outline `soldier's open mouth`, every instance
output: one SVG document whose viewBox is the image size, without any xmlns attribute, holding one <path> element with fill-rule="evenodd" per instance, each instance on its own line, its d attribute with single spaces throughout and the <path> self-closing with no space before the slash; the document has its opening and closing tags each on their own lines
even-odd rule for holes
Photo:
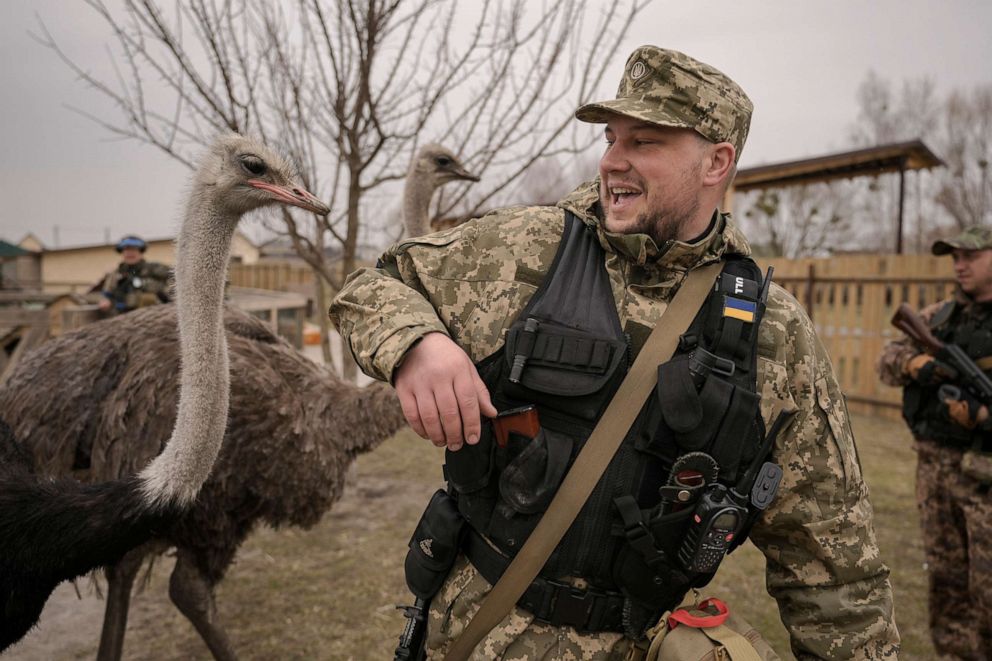
<svg viewBox="0 0 992 661">
<path fill-rule="evenodd" d="M 633 189 L 625 188 L 611 188 L 611 200 L 612 206 L 622 208 L 634 202 L 641 194 L 640 192 Z"/>
</svg>

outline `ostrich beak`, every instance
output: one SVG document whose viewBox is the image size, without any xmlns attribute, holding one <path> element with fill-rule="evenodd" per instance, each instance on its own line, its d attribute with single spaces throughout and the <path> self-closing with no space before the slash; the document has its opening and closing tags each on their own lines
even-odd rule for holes
<svg viewBox="0 0 992 661">
<path fill-rule="evenodd" d="M 279 202 L 299 207 L 320 215 L 326 215 L 330 212 L 330 208 L 309 192 L 300 186 L 282 186 L 258 180 L 250 180 L 246 182 L 253 187 L 266 191 Z"/>
<path fill-rule="evenodd" d="M 455 179 L 465 180 L 475 182 L 480 182 L 480 177 L 469 172 L 463 168 L 457 166 L 452 168 L 452 174 Z"/>
</svg>

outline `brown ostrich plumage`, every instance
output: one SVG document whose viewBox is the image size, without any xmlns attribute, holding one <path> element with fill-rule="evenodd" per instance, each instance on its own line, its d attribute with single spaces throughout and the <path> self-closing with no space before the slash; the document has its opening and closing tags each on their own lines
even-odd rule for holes
<svg viewBox="0 0 992 661">
<path fill-rule="evenodd" d="M 182 596 L 205 586 L 209 594 L 230 565 L 240 544 L 256 524 L 313 526 L 341 494 L 347 469 L 357 454 L 371 450 L 406 424 L 392 388 L 379 382 L 363 389 L 341 381 L 329 368 L 311 361 L 252 316 L 229 307 L 224 311 L 231 375 L 229 421 L 221 452 L 194 505 L 152 543 L 131 556 L 127 570 L 109 570 L 111 584 L 107 610 L 127 609 L 126 599 L 115 605 L 115 591 L 129 590 L 142 556 L 174 545 L 180 552 L 172 583 L 179 583 L 178 607 L 195 623 L 217 658 L 233 658 L 233 651 L 213 617 L 212 595 L 206 604 L 185 604 Z M 72 476 L 84 482 L 102 482 L 136 474 L 163 449 L 172 431 L 177 408 L 179 357 L 175 306 L 155 306 L 91 325 L 48 342 L 24 359 L 0 391 L 0 413 L 32 456 L 39 475 Z M 119 641 L 106 649 L 120 648 Z"/>
</svg>

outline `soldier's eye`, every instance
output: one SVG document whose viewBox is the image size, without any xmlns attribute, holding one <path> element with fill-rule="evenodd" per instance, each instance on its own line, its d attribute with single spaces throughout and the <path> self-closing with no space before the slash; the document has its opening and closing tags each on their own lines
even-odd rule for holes
<svg viewBox="0 0 992 661">
<path fill-rule="evenodd" d="M 239 158 L 243 168 L 249 173 L 256 176 L 261 176 L 267 173 L 267 168 L 264 162 L 258 157 L 251 155 L 246 155 Z"/>
</svg>

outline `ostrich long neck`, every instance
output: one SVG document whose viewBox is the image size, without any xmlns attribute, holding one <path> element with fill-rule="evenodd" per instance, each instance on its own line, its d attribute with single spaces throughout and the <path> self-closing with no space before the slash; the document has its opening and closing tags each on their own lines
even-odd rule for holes
<svg viewBox="0 0 992 661">
<path fill-rule="evenodd" d="M 221 446 L 227 422 L 229 399 L 229 375 L 227 345 L 223 327 L 223 293 L 226 267 L 237 218 L 220 209 L 207 187 L 202 186 L 192 192 L 177 242 L 175 273 L 181 357 L 180 395 L 178 413 L 173 433 L 165 449 L 141 474 L 143 492 L 149 504 L 156 506 L 170 504 L 185 505 L 191 502 L 208 476 Z"/>
<path fill-rule="evenodd" d="M 404 190 L 404 224 L 406 229 L 407 237 L 418 237 L 431 233 L 429 221 L 429 207 L 435 188 L 418 173 L 415 169 L 411 169 L 406 179 Z"/>
</svg>

